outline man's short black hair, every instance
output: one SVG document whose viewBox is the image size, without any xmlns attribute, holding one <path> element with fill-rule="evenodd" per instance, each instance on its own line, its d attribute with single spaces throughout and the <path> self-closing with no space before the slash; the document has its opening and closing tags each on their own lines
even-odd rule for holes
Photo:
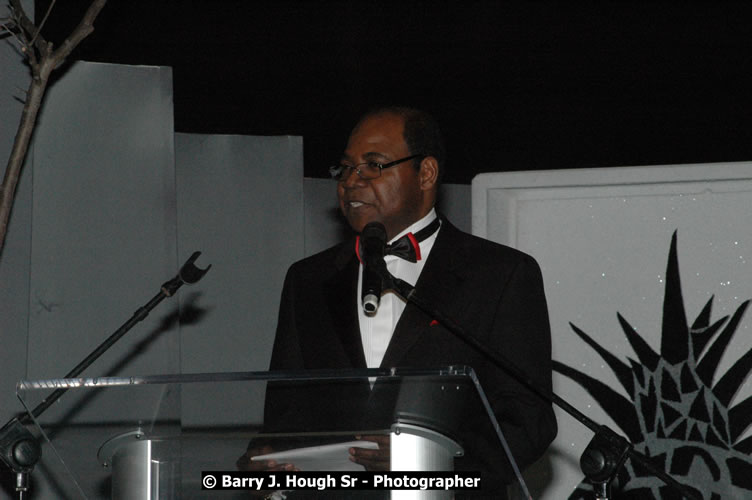
<svg viewBox="0 0 752 500">
<path fill-rule="evenodd" d="M 368 117 L 385 114 L 390 114 L 400 116 L 404 123 L 403 137 L 409 150 L 410 154 L 421 154 L 434 157 L 437 161 L 439 169 L 438 179 L 439 183 L 444 176 L 446 157 L 446 151 L 438 123 L 432 115 L 424 111 L 414 108 L 398 106 L 388 106 L 374 109 L 361 118 L 361 122 Z M 414 165 L 419 165 L 418 160 Z"/>
</svg>

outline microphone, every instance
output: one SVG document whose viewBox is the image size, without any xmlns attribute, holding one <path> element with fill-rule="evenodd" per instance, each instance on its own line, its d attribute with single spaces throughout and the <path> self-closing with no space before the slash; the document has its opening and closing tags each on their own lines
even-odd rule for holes
<svg viewBox="0 0 752 500">
<path fill-rule="evenodd" d="M 382 278 L 386 271 L 384 256 L 386 245 L 386 231 L 384 225 L 379 222 L 370 222 L 364 228 L 361 234 L 361 259 L 363 264 L 362 287 L 361 295 L 363 311 L 368 315 L 373 315 L 378 311 L 383 284 Z"/>
</svg>

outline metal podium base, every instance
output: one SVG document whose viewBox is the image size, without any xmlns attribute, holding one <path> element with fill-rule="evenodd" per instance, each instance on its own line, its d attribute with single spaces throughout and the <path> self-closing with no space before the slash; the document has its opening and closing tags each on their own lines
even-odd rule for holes
<svg viewBox="0 0 752 500">
<path fill-rule="evenodd" d="M 161 500 L 178 498 L 180 486 L 180 440 L 147 438 L 141 429 L 115 436 L 102 445 L 98 454 L 98 461 L 112 472 L 112 500 Z M 437 432 L 413 424 L 394 424 L 391 429 L 390 437 L 391 449 L 391 471 L 452 471 L 454 458 L 463 456 L 463 450 L 456 442 Z M 452 500 L 453 491 L 431 490 L 395 490 L 390 493 L 393 500 Z"/>
<path fill-rule="evenodd" d="M 390 463 L 392 471 L 454 471 L 454 458 L 463 456 L 463 450 L 456 442 L 437 432 L 418 426 L 410 424 L 393 424 L 391 431 L 391 448 Z M 418 491 L 414 490 L 394 490 L 391 494 L 391 500 L 452 500 L 454 491 L 430 490 Z"/>
<path fill-rule="evenodd" d="M 177 498 L 175 479 L 179 476 L 177 455 L 174 449 L 177 440 L 146 439 L 143 431 L 137 430 L 115 436 L 106 442 L 99 450 L 98 459 L 101 465 L 112 470 L 112 500 L 163 500 Z"/>
</svg>

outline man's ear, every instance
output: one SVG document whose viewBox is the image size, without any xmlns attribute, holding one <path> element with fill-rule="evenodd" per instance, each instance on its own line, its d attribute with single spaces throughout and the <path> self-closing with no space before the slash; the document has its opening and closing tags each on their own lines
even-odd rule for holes
<svg viewBox="0 0 752 500">
<path fill-rule="evenodd" d="M 437 160 L 432 156 L 428 156 L 423 158 L 420 165 L 419 175 L 420 179 L 420 186 L 422 190 L 430 190 L 436 188 L 438 183 L 439 166 Z"/>
</svg>

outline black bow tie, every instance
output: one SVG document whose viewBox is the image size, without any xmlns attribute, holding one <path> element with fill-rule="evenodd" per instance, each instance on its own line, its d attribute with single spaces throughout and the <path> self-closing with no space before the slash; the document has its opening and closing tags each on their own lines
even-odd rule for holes
<svg viewBox="0 0 752 500">
<path fill-rule="evenodd" d="M 423 241 L 436 232 L 440 226 L 440 220 L 437 216 L 429 225 L 414 234 L 410 232 L 404 235 L 391 244 L 387 245 L 385 249 L 385 255 L 394 255 L 410 262 L 415 263 L 422 258 L 419 243 Z M 356 253 L 360 260 L 360 237 L 358 236 L 356 240 Z"/>
</svg>

